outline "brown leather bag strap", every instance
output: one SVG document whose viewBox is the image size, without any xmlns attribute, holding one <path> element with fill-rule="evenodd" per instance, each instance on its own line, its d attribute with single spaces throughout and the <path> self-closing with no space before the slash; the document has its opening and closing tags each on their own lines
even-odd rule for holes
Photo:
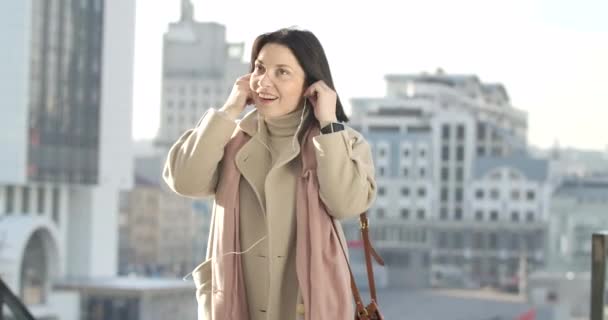
<svg viewBox="0 0 608 320">
<path fill-rule="evenodd" d="M 358 314 L 365 311 L 365 306 L 362 300 L 360 293 L 356 284 L 355 280 L 346 251 L 344 245 L 341 240 L 336 226 L 333 218 L 330 218 L 334 230 L 339 242 L 346 262 L 348 267 L 351 280 L 351 288 L 356 305 L 356 311 Z"/>
<path fill-rule="evenodd" d="M 360 216 L 360 226 L 364 249 L 368 279 L 369 288 L 372 299 L 377 303 L 377 299 L 373 269 L 371 258 L 372 255 L 380 265 L 385 265 L 383 260 L 371 245 L 368 228 L 369 224 L 366 213 L 362 213 Z M 342 250 L 348 266 L 351 279 L 351 286 L 356 304 L 358 313 L 364 311 L 365 307 L 363 303 L 357 286 L 356 285 L 354 276 L 347 256 L 345 247 L 340 238 L 333 218 L 331 219 L 332 225 L 340 243 Z"/>
<path fill-rule="evenodd" d="M 371 244 L 369 233 L 369 222 L 365 212 L 360 215 L 360 224 L 361 234 L 363 242 L 364 248 L 365 259 L 368 277 L 368 281 L 371 297 L 375 302 L 378 302 L 375 283 L 375 279 L 373 269 L 371 256 L 372 258 L 372 254 L 376 260 L 380 265 L 384 265 L 384 261 L 375 250 Z"/>
</svg>

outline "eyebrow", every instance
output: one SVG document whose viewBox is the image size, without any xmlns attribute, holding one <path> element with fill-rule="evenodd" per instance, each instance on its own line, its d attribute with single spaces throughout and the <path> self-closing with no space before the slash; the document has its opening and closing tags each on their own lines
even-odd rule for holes
<svg viewBox="0 0 608 320">
<path fill-rule="evenodd" d="M 285 64 L 279 64 L 275 66 L 282 67 L 286 67 L 291 69 L 294 68 L 290 66 Z M 264 62 L 262 60 L 258 59 L 256 59 L 255 62 L 264 65 Z"/>
</svg>

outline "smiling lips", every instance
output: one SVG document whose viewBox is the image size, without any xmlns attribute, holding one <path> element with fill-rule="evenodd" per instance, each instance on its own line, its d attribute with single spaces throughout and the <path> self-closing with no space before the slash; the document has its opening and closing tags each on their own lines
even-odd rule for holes
<svg viewBox="0 0 608 320">
<path fill-rule="evenodd" d="M 263 103 L 266 104 L 270 103 L 277 99 L 279 97 L 270 94 L 262 93 L 258 93 L 259 100 Z"/>
</svg>

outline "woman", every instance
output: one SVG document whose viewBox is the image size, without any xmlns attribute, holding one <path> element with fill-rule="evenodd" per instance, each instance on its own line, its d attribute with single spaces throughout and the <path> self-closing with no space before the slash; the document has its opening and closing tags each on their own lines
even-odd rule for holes
<svg viewBox="0 0 608 320">
<path fill-rule="evenodd" d="M 274 320 L 297 319 L 353 319 L 349 272 L 343 250 L 344 239 L 339 222 L 332 229 L 332 220 L 355 217 L 369 208 L 375 197 L 376 189 L 370 147 L 360 134 L 341 124 L 348 120 L 335 90 L 328 63 L 322 45 L 311 32 L 293 29 L 284 29 L 261 35 L 253 43 L 250 72 L 237 80 L 229 97 L 220 110 L 210 109 L 195 128 L 187 131 L 171 148 L 164 170 L 164 178 L 170 188 L 179 194 L 191 197 L 214 196 L 213 215 L 206 261 L 193 270 L 199 306 L 199 319 L 267 319 Z M 253 104 L 255 109 L 237 121 L 247 104 Z"/>
</svg>

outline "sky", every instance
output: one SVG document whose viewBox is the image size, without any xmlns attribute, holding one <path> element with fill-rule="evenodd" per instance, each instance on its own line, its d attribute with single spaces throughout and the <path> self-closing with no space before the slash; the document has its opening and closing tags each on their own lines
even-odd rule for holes
<svg viewBox="0 0 608 320">
<path fill-rule="evenodd" d="M 294 25 L 312 31 L 320 40 L 327 54 L 337 91 L 348 110 L 348 100 L 355 97 L 381 97 L 385 95 L 385 74 L 432 72 L 439 68 L 453 74 L 475 74 L 484 82 L 499 82 L 505 85 L 514 106 L 528 112 L 528 139 L 531 144 L 540 147 L 549 147 L 557 143 L 561 146 L 585 149 L 608 150 L 608 58 L 608 0 L 522 0 L 500 1 L 491 0 L 359 1 L 329 1 L 313 0 L 303 1 L 269 0 L 265 1 L 193 0 L 196 20 L 217 22 L 226 25 L 228 42 L 245 42 L 247 58 L 253 40 L 258 34 Z M 159 126 L 160 103 L 162 36 L 170 22 L 178 21 L 180 13 L 180 0 L 137 0 L 134 79 L 133 139 L 140 140 L 154 137 Z"/>
</svg>

